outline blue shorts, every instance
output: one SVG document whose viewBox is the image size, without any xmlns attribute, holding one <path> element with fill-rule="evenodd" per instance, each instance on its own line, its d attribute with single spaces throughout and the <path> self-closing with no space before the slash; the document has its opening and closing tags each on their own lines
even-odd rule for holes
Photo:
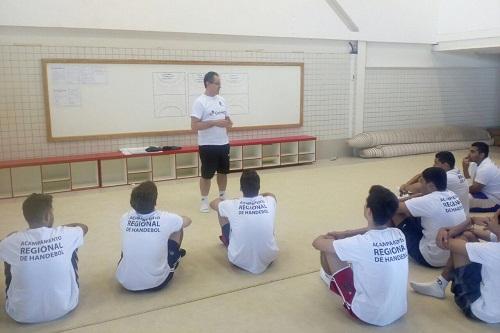
<svg viewBox="0 0 500 333">
<path fill-rule="evenodd" d="M 454 295 L 455 302 L 468 318 L 477 319 L 471 310 L 471 306 L 481 295 L 480 286 L 482 279 L 481 270 L 483 265 L 476 263 L 472 263 L 455 269 L 451 290 Z"/>
<path fill-rule="evenodd" d="M 500 210 L 500 205 L 497 204 L 492 207 L 485 208 L 475 207 L 471 207 L 469 211 L 472 212 L 477 213 L 481 213 L 496 212 L 499 208 Z M 483 200 L 489 199 L 484 193 L 480 192 L 475 192 L 477 193 L 471 193 L 472 197 L 476 199 L 485 199 Z"/>
<path fill-rule="evenodd" d="M 221 227 L 222 233 L 222 237 L 221 235 L 220 239 L 225 246 L 227 247 L 229 246 L 230 234 L 230 223 L 227 223 Z"/>
<path fill-rule="evenodd" d="M 419 264 L 428 267 L 434 268 L 434 266 L 430 265 L 421 254 L 419 247 L 420 242 L 423 236 L 423 229 L 421 225 L 421 217 L 416 217 L 410 216 L 401 222 L 398 227 L 404 234 L 406 239 L 406 243 L 409 256 L 415 261 Z"/>
</svg>

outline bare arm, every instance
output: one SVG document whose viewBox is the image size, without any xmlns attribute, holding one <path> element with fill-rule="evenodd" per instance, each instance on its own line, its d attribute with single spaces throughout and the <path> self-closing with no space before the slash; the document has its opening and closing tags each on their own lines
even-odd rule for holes
<svg viewBox="0 0 500 333">
<path fill-rule="evenodd" d="M 182 229 L 183 228 L 185 228 L 189 226 L 192 222 L 191 218 L 190 218 L 186 216 L 181 216 L 181 217 L 183 221 Z"/>
<path fill-rule="evenodd" d="M 325 236 L 330 239 L 336 240 L 337 239 L 341 239 L 355 236 L 357 235 L 366 233 L 368 230 L 367 226 L 363 228 L 355 229 L 354 230 L 336 231 L 328 232 Z"/>
<path fill-rule="evenodd" d="M 395 214 L 396 215 L 403 217 L 407 217 L 411 216 L 411 214 L 404 201 L 406 201 L 404 198 L 403 200 L 399 202 L 399 206 Z"/>
<path fill-rule="evenodd" d="M 261 196 L 265 197 L 268 196 L 273 197 L 275 201 L 277 201 L 276 198 L 276 197 L 273 193 L 267 192 L 263 192 L 265 193 L 261 193 Z"/>
<path fill-rule="evenodd" d="M 454 239 L 451 239 L 449 242 L 449 250 L 453 253 L 462 255 L 468 258 L 468 254 L 466 248 L 466 244 L 467 242 L 465 240 L 458 238 Z"/>
<path fill-rule="evenodd" d="M 229 125 L 225 127 L 227 128 L 231 128 L 233 125 L 233 123 L 229 116 L 226 116 L 225 120 L 226 120 L 228 124 Z"/>
<path fill-rule="evenodd" d="M 485 185 L 482 184 L 477 182 L 473 182 L 473 183 L 469 188 L 469 193 L 474 193 L 481 192 Z"/>
<path fill-rule="evenodd" d="M 191 117 L 191 129 L 194 130 L 202 130 L 207 129 L 214 126 L 213 122 L 211 121 L 206 121 L 204 122 L 199 119 L 195 117 Z"/>
<path fill-rule="evenodd" d="M 466 231 L 471 229 L 472 224 L 470 219 L 468 219 L 462 223 L 451 228 L 441 228 L 438 232 L 436 236 L 436 243 L 439 248 L 444 249 L 449 249 L 449 241 L 454 238 L 462 234 Z"/>
<path fill-rule="evenodd" d="M 218 212 L 219 212 L 219 208 L 218 210 L 219 204 L 222 200 L 223 201 L 222 199 L 218 198 L 214 199 L 214 200 L 210 202 L 210 207 L 214 210 Z"/>
<path fill-rule="evenodd" d="M 420 173 L 416 175 L 409 180 L 407 182 L 400 186 L 400 192 L 403 194 L 405 194 L 409 192 L 408 186 L 412 185 L 418 182 L 421 176 L 421 173 Z"/>
<path fill-rule="evenodd" d="M 471 177 L 469 173 L 469 168 L 470 162 L 468 158 L 466 156 L 462 161 L 463 174 L 465 178 L 470 179 L 468 178 L 472 178 Z"/>
<path fill-rule="evenodd" d="M 73 227 L 80 227 L 83 231 L 83 233 L 85 236 L 88 231 L 88 226 L 84 224 L 78 223 L 73 223 L 69 224 L 66 224 L 62 226 Z"/>
<path fill-rule="evenodd" d="M 191 117 L 191 129 L 194 130 L 202 130 L 207 129 L 214 126 L 221 127 L 229 128 L 232 126 L 232 122 L 229 118 L 217 120 L 203 121 L 195 117 Z"/>
<path fill-rule="evenodd" d="M 321 235 L 314 240 L 312 244 L 313 247 L 318 250 L 324 252 L 335 254 L 335 250 L 333 246 L 333 240 L 325 235 Z"/>
</svg>

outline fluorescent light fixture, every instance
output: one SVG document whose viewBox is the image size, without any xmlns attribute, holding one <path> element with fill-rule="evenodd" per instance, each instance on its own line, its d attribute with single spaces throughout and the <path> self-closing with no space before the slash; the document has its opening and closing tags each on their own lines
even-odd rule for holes
<svg viewBox="0 0 500 333">
<path fill-rule="evenodd" d="M 340 19 L 351 32 L 359 32 L 359 30 L 358 26 L 354 23 L 350 17 L 341 6 L 338 2 L 337 0 L 325 0 L 326 2 L 333 10 Z"/>
</svg>

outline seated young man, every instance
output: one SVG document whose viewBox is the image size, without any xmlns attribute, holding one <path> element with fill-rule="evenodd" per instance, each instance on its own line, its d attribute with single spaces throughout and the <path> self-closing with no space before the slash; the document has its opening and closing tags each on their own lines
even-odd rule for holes
<svg viewBox="0 0 500 333">
<path fill-rule="evenodd" d="M 466 178 L 462 174 L 458 168 L 455 168 L 455 157 L 450 151 L 442 151 L 435 154 L 434 165 L 432 166 L 441 168 L 446 171 L 447 179 L 447 189 L 455 193 L 459 198 L 466 214 L 468 217 L 469 211 L 469 189 Z M 400 194 L 416 194 L 422 192 L 422 186 L 419 180 L 422 176 L 421 173 L 412 178 L 407 182 L 400 186 Z"/>
<path fill-rule="evenodd" d="M 463 161 L 463 169 L 465 177 L 472 179 L 472 184 L 469 188 L 470 208 L 470 212 L 494 212 L 500 208 L 500 170 L 492 161 L 489 157 L 489 146 L 483 142 L 476 142 L 471 145 L 468 156 Z"/>
<path fill-rule="evenodd" d="M 333 232 L 320 236 L 314 240 L 313 247 L 320 251 L 321 269 L 320 273 L 322 278 L 332 291 L 342 297 L 346 309 L 352 316 L 370 324 L 382 326 L 390 324 L 404 315 L 407 311 L 408 256 L 404 234 L 399 229 L 390 227 L 392 218 L 398 207 L 398 200 L 392 192 L 382 186 L 376 185 L 371 187 L 365 206 L 364 213 L 369 227 L 353 231 Z"/>
<path fill-rule="evenodd" d="M 436 243 L 436 238 L 438 231 L 442 228 L 449 228 L 460 224 L 466 221 L 466 215 L 461 202 L 458 197 L 454 192 L 447 190 L 447 173 L 441 168 L 435 167 L 431 167 L 424 170 L 420 179 L 421 187 L 421 196 L 402 200 L 399 205 L 398 211 L 393 220 L 394 225 L 401 229 L 405 235 L 409 254 L 416 262 L 422 265 L 430 267 L 443 267 L 446 263 L 449 257 L 449 251 L 439 248 Z"/>
<path fill-rule="evenodd" d="M 230 200 L 215 199 L 210 203 L 210 207 L 218 212 L 218 219 L 223 233 L 219 238 L 227 248 L 229 261 L 235 265 L 254 274 L 262 273 L 277 257 L 279 251 L 274 233 L 275 225 L 276 197 L 271 193 L 263 193 L 259 195 L 260 185 L 260 178 L 255 170 L 243 170 L 240 180 L 240 187 L 243 194 L 242 198 Z"/>
<path fill-rule="evenodd" d="M 155 209 L 158 194 L 156 185 L 150 181 L 146 181 L 135 187 L 132 191 L 130 201 L 132 210 L 122 216 L 120 224 L 122 233 L 122 256 L 117 267 L 116 278 L 125 289 L 133 291 L 155 291 L 164 288 L 172 278 L 175 270 L 179 264 L 180 258 L 186 254 L 185 250 L 180 248 L 183 237 L 183 229 L 191 224 L 190 218 Z"/>
<path fill-rule="evenodd" d="M 443 230 L 438 240 L 438 246 L 451 251 L 450 259 L 445 269 L 435 282 L 427 283 L 419 283 L 411 282 L 412 288 L 418 293 L 439 298 L 445 298 L 445 291 L 449 281 L 452 281 L 452 291 L 456 303 L 467 317 L 481 320 L 488 323 L 500 323 L 500 317 L 500 265 L 500 244 L 498 240 L 500 236 L 500 210 L 498 210 L 493 218 L 473 218 L 473 223 L 484 226 L 486 231 L 491 234 L 488 238 L 481 237 L 488 242 L 476 242 L 470 233 L 465 232 L 461 237 L 453 238 L 466 228 L 453 228 L 449 230 Z"/>
<path fill-rule="evenodd" d="M 87 225 L 76 223 L 53 227 L 54 219 L 52 204 L 52 196 L 45 194 L 32 194 L 22 203 L 23 214 L 29 226 L 27 230 L 12 233 L 0 242 L 0 260 L 4 261 L 5 268 L 6 294 L 6 312 L 15 321 L 23 323 L 36 323 L 53 320 L 61 317 L 71 311 L 78 305 L 79 293 L 77 249 L 83 245 L 83 239 L 88 230 Z"/>
</svg>

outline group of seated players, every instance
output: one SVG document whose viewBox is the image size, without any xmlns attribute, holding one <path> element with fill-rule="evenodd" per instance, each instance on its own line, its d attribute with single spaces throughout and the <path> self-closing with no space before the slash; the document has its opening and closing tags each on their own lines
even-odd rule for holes
<svg viewBox="0 0 500 333">
<path fill-rule="evenodd" d="M 451 281 L 455 301 L 467 317 L 490 323 L 500 323 L 500 215 L 500 169 L 488 158 L 489 146 L 477 141 L 471 147 L 468 156 L 463 160 L 464 174 L 455 168 L 455 158 L 451 152 L 436 153 L 434 164 L 400 187 L 400 198 L 383 186 L 375 185 L 370 188 L 364 210 L 367 227 L 356 230 L 334 231 L 319 236 L 313 242 L 313 247 L 320 251 L 320 275 L 331 291 L 340 296 L 346 309 L 352 316 L 366 323 L 381 326 L 388 325 L 407 313 L 408 257 L 423 266 L 443 269 L 436 281 L 425 283 L 409 282 L 414 292 L 444 299 L 447 285 Z M 23 203 L 23 214 L 29 226 L 27 230 L 12 233 L 0 242 L 0 259 L 5 263 L 6 299 L 6 313 L 19 323 L 37 323 L 62 317 L 77 307 L 79 295 L 77 253 L 89 228 L 83 224 L 54 225 L 52 196 L 45 194 L 32 194 Z M 156 185 L 148 180 L 132 189 L 130 201 L 132 209 L 121 217 L 122 249 L 115 277 L 124 288 L 133 292 L 155 291 L 163 288 L 170 282 L 186 251 L 182 249 L 183 229 L 191 224 L 191 218 L 156 209 L 158 193 Z M 233 200 L 214 199 L 209 206 L 217 212 L 221 232 L 220 241 L 225 245 L 230 263 L 253 274 L 262 273 L 278 256 L 279 251 L 275 237 L 276 197 L 271 193 L 260 193 L 260 178 L 255 170 L 244 170 L 239 181 L 243 196 Z M 469 211 L 491 212 L 488 216 L 470 217 Z M 465 178 L 471 178 L 471 186 Z"/>
</svg>

